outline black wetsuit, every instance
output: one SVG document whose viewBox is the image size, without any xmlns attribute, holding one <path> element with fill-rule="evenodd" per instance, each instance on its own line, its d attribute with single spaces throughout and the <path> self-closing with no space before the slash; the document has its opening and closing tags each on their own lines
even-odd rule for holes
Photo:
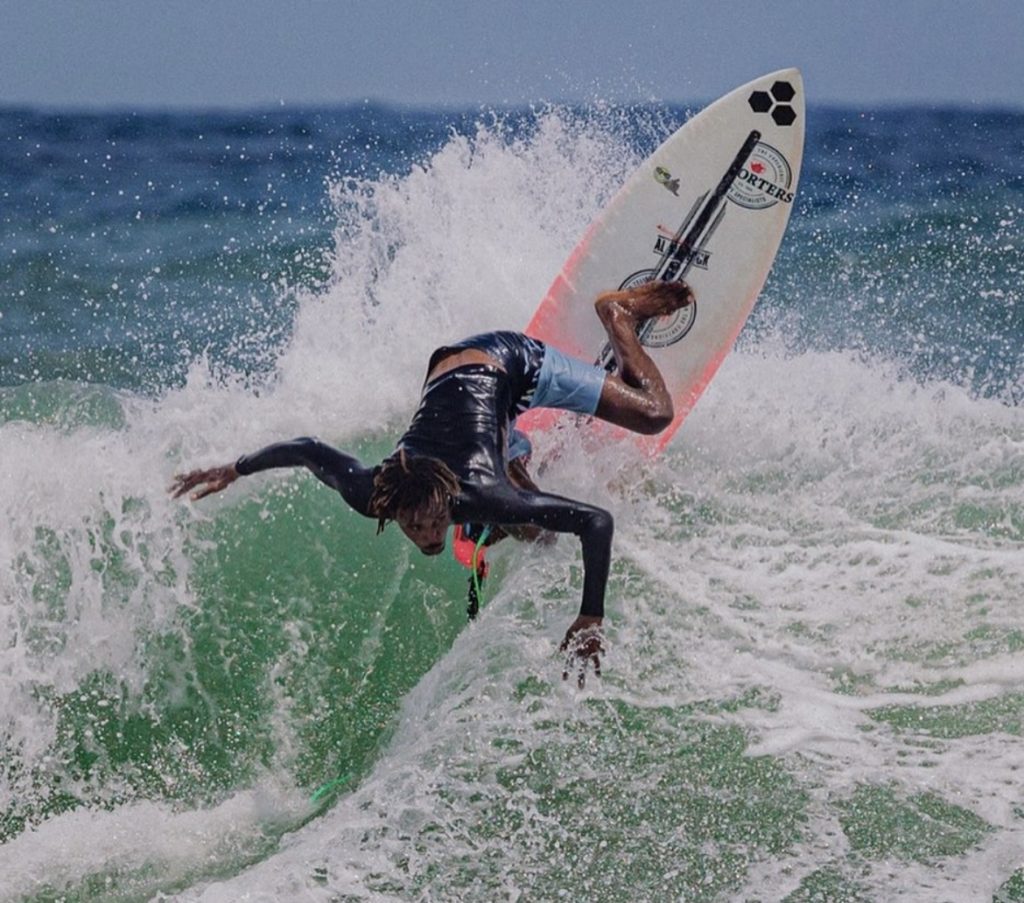
<svg viewBox="0 0 1024 903">
<path fill-rule="evenodd" d="M 553 494 L 523 490 L 512 484 L 507 475 L 506 437 L 510 422 L 528 406 L 545 346 L 517 333 L 488 333 L 439 350 L 431 357 L 430 370 L 447 355 L 469 348 L 481 349 L 502 363 L 503 369 L 485 364 L 470 364 L 456 368 L 425 384 L 419 409 L 396 447 L 410 455 L 435 457 L 443 461 L 460 479 L 460 493 L 453 501 L 452 516 L 455 522 L 481 522 L 508 525 L 532 524 L 555 532 L 576 534 L 581 538 L 585 571 L 581 615 L 602 616 L 605 587 L 609 569 L 613 523 L 611 515 L 603 509 Z M 273 445 L 238 460 L 235 467 L 242 476 L 275 467 L 306 466 L 323 482 L 338 491 L 353 510 L 372 518 L 369 504 L 375 471 L 351 456 L 315 439 L 303 438 Z"/>
</svg>

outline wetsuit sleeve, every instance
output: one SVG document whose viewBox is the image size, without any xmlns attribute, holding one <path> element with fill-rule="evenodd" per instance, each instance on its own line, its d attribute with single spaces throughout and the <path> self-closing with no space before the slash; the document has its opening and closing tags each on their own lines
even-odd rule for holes
<svg viewBox="0 0 1024 903">
<path fill-rule="evenodd" d="M 287 467 L 306 467 L 322 482 L 339 492 L 347 503 L 356 511 L 364 516 L 371 517 L 369 502 L 373 486 L 373 469 L 365 467 L 359 460 L 314 438 L 300 438 L 289 441 L 273 444 L 251 455 L 242 455 L 235 464 L 236 471 L 243 476 L 269 469 Z"/>
<path fill-rule="evenodd" d="M 455 514 L 459 520 L 493 523 L 504 525 L 531 524 L 559 533 L 573 533 L 581 538 L 584 568 L 584 585 L 580 614 L 599 617 L 604 616 L 604 596 L 609 572 L 614 522 L 611 514 L 606 510 L 574 500 L 548 493 L 523 491 L 511 486 L 471 487 L 458 501 Z"/>
</svg>

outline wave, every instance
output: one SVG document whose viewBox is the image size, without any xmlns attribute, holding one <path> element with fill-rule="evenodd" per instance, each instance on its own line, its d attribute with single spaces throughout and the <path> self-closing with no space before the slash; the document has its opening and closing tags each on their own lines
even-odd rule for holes
<svg viewBox="0 0 1024 903">
<path fill-rule="evenodd" d="M 908 375 L 904 360 L 860 349 L 796 346 L 770 323 L 791 322 L 792 257 L 765 291 L 762 320 L 727 361 L 664 458 L 639 466 L 616 449 L 565 457 L 544 475 L 548 487 L 610 507 L 618 522 L 609 611 L 611 649 L 603 679 L 581 694 L 561 681 L 556 645 L 578 602 L 577 547 L 501 549 L 481 621 L 465 627 L 465 577 L 452 562 L 416 560 L 392 529 L 381 538 L 306 474 L 261 475 L 195 507 L 170 502 L 163 491 L 174 469 L 228 460 L 278 438 L 317 433 L 369 459 L 385 454 L 412 406 L 431 349 L 476 330 L 521 327 L 578 234 L 638 158 L 635 122 L 627 137 L 615 124 L 547 110 L 526 130 L 492 122 L 458 135 L 405 175 L 342 176 L 330 186 L 337 224 L 327 285 L 296 294 L 288 340 L 270 342 L 258 376 L 201 358 L 157 397 L 81 384 L 35 382 L 0 393 L 0 564 L 6 644 L 0 651 L 0 867 L 7 897 L 141 899 L 160 892 L 191 899 L 385 898 L 496 899 L 583 892 L 595 899 L 757 893 L 767 886 L 851 896 L 885 887 L 909 897 L 932 881 L 957 898 L 1010 879 L 1020 838 L 1004 790 L 1021 724 L 1015 605 L 1024 584 L 1024 415 L 960 382 Z M 340 773 L 351 781 L 316 807 L 310 791 Z M 836 300 L 804 290 L 807 310 Z"/>
<path fill-rule="evenodd" d="M 576 604 L 573 548 L 507 551 L 508 576 L 476 625 L 461 634 L 404 701 L 395 735 L 362 783 L 325 815 L 298 832 L 284 850 L 235 879 L 183 893 L 183 900 L 280 899 L 300 888 L 311 897 L 488 899 L 583 893 L 594 899 L 714 898 L 762 893 L 909 896 L 926 885 L 957 899 L 992 893 L 1012 872 L 1017 829 L 1001 781 L 1014 767 L 1022 706 L 1015 606 L 1024 581 L 1020 555 L 1024 514 L 1018 487 L 1024 426 L 1018 411 L 947 386 L 919 387 L 848 357 L 764 353 L 732 356 L 665 459 L 623 476 L 614 454 L 568 464 L 550 476 L 559 491 L 583 494 L 611 507 L 619 524 L 609 606 L 611 647 L 602 681 L 581 693 L 561 682 L 556 646 Z"/>
</svg>

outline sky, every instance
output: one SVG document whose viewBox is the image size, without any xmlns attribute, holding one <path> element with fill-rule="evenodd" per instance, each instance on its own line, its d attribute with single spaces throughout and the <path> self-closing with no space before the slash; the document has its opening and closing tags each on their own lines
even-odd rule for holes
<svg viewBox="0 0 1024 903">
<path fill-rule="evenodd" d="M 795 65 L 803 71 L 808 101 L 867 109 L 883 105 L 998 106 L 1024 110 L 1024 0 L 659 0 L 217 0 L 0 0 L 0 104 L 63 108 L 174 108 L 333 105 L 369 101 L 425 107 L 517 106 L 549 102 L 684 102 L 709 100 L 764 73 Z"/>
</svg>

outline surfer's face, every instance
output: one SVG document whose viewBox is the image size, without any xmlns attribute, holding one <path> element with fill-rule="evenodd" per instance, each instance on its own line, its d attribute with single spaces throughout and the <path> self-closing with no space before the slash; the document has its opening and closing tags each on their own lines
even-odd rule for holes
<svg viewBox="0 0 1024 903">
<path fill-rule="evenodd" d="M 437 555 L 444 551 L 447 531 L 450 524 L 450 518 L 447 508 L 427 508 L 411 511 L 402 511 L 397 514 L 395 519 L 403 533 L 426 555 Z"/>
</svg>

